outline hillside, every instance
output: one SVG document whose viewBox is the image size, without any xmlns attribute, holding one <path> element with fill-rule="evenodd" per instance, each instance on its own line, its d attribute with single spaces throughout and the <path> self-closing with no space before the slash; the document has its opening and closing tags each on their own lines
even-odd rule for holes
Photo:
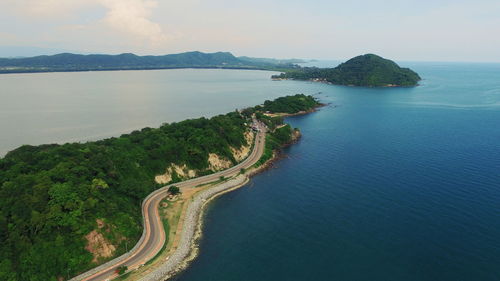
<svg viewBox="0 0 500 281">
<path fill-rule="evenodd" d="M 338 85 L 359 86 L 376 87 L 399 86 L 416 86 L 421 79 L 417 73 L 408 68 L 402 68 L 392 61 L 373 54 L 367 54 L 352 58 L 346 62 L 341 64 L 334 68 L 317 68 L 313 67 L 299 68 L 292 69 L 271 78 L 276 79 L 286 79 L 309 80 L 327 82 Z"/>
<path fill-rule="evenodd" d="M 158 56 L 138 56 L 133 54 L 107 55 L 99 54 L 85 55 L 65 53 L 49 56 L 40 56 L 24 58 L 0 58 L 0 73 L 44 72 L 67 71 L 129 70 L 136 69 L 157 69 L 180 68 L 230 68 L 253 69 L 264 69 L 287 68 L 291 66 L 291 62 L 269 59 L 263 59 L 244 57 L 239 58 L 228 52 L 205 53 L 199 52 L 187 52 L 185 53 L 173 54 Z"/>
<path fill-rule="evenodd" d="M 207 119 L 201 118 L 163 125 L 158 128 L 147 128 L 117 137 L 94 142 L 22 146 L 8 153 L 4 158 L 0 158 L 0 280 L 31 280 L 35 281 L 62 280 L 98 265 L 123 253 L 137 242 L 142 232 L 141 202 L 152 191 L 164 184 L 211 173 L 231 166 L 243 160 L 242 151 L 250 151 L 250 116 L 255 112 L 270 128 L 268 149 L 276 148 L 290 140 L 292 131 L 289 126 L 282 126 L 283 118 L 273 118 L 262 115 L 260 106 Z M 280 109 L 289 111 L 283 104 L 295 105 L 293 110 L 309 110 L 318 104 L 312 97 L 298 95 L 281 98 Z M 268 106 L 273 106 L 273 101 L 267 101 Z"/>
</svg>

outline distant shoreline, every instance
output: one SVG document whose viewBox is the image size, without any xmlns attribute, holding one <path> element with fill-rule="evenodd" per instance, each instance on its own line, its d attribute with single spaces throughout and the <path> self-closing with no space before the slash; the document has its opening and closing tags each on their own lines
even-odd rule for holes
<svg viewBox="0 0 500 281">
<path fill-rule="evenodd" d="M 394 84 L 389 84 L 381 86 L 369 86 L 349 85 L 337 84 L 323 80 L 319 79 L 311 79 L 303 80 L 305 79 L 284 78 L 277 78 L 271 77 L 272 81 L 299 81 L 303 82 L 320 83 L 330 85 L 346 87 L 367 88 L 411 88 L 420 86 L 419 82 L 416 85 L 412 86 L 406 86 Z"/>
<path fill-rule="evenodd" d="M 101 68 L 83 69 L 73 70 L 73 69 L 55 70 L 57 69 L 51 70 L 33 69 L 33 70 L 28 69 L 24 70 L 8 70 L 0 69 L 0 75 L 15 74 L 25 74 L 48 73 L 63 73 L 72 72 L 70 73 L 79 72 L 85 72 L 116 71 L 127 71 L 150 70 L 157 70 L 180 69 L 217 69 L 240 70 L 254 70 L 275 72 L 279 72 L 281 70 L 275 70 L 267 68 L 250 67 L 226 66 L 181 66 L 177 67 L 153 67 L 149 68 L 145 67 L 121 68 Z"/>
</svg>

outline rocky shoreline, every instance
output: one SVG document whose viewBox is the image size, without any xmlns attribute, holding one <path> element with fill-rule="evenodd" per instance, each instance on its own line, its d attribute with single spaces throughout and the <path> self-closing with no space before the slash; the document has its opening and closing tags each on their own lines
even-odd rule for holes
<svg viewBox="0 0 500 281">
<path fill-rule="evenodd" d="M 226 193 L 241 187 L 247 184 L 251 177 L 261 172 L 270 167 L 272 163 L 278 159 L 279 152 L 275 152 L 272 158 L 267 161 L 262 165 L 249 171 L 244 175 L 239 175 L 232 179 L 226 182 L 203 191 L 195 196 L 192 200 L 186 211 L 184 224 L 182 230 L 179 244 L 172 255 L 170 255 L 166 261 L 146 276 L 140 279 L 140 281 L 159 281 L 166 280 L 179 273 L 187 267 L 191 261 L 197 257 L 199 250 L 199 241 L 202 235 L 203 221 L 203 217 L 206 205 L 212 200 Z M 294 137 L 293 142 L 297 141 L 297 137 Z"/>
<path fill-rule="evenodd" d="M 190 262 L 198 256 L 199 250 L 199 241 L 202 236 L 203 222 L 203 218 L 205 210 L 205 206 L 212 200 L 228 192 L 230 192 L 247 184 L 251 177 L 271 167 L 274 162 L 280 159 L 281 151 L 275 150 L 271 158 L 258 167 L 253 168 L 246 173 L 239 175 L 228 181 L 205 190 L 196 195 L 192 200 L 186 211 L 184 223 L 179 244 L 172 255 L 169 256 L 166 261 L 147 275 L 138 280 L 143 281 L 161 281 L 166 280 L 179 273 L 189 266 Z M 295 143 L 300 139 L 301 135 L 300 130 L 294 130 L 291 141 L 282 147 L 291 145 Z"/>
</svg>

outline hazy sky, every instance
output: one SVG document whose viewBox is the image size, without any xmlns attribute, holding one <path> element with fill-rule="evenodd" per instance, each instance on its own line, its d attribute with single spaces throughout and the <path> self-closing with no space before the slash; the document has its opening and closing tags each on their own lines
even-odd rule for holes
<svg viewBox="0 0 500 281">
<path fill-rule="evenodd" d="M 116 53 L 131 52 L 139 54 L 164 54 L 196 50 L 208 52 L 219 51 L 230 51 L 235 54 L 262 57 L 344 59 L 363 53 L 374 53 L 396 60 L 453 61 L 500 61 L 500 0 L 479 0 L 473 1 L 449 0 L 407 0 L 361 1 L 311 0 L 307 1 L 285 0 L 181 0 L 0 0 L 0 55 L 11 46 L 9 55 L 36 47 L 41 48 L 34 52 L 54 52 L 60 50 L 87 53 Z"/>
</svg>

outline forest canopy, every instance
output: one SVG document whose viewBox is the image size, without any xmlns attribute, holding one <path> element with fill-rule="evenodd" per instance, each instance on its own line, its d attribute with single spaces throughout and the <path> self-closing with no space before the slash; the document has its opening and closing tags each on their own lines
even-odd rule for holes
<svg viewBox="0 0 500 281">
<path fill-rule="evenodd" d="M 339 85 L 376 87 L 395 86 L 416 86 L 421 79 L 417 73 L 408 68 L 401 68 L 394 62 L 373 54 L 367 54 L 352 58 L 346 62 L 341 64 L 334 68 L 303 67 L 290 69 L 281 74 L 272 76 L 273 79 L 288 79 L 321 81 Z"/>
<path fill-rule="evenodd" d="M 25 145 L 10 152 L 0 160 L 0 280 L 24 280 L 41 281 L 65 279 L 95 266 L 92 255 L 86 248 L 85 236 L 96 229 L 117 248 L 113 256 L 125 253 L 125 244 L 132 245 L 137 242 L 142 232 L 141 200 L 160 186 L 154 181 L 155 175 L 162 174 L 170 164 L 185 165 L 190 169 L 196 170 L 198 175 L 211 173 L 208 162 L 209 153 L 214 153 L 237 164 L 230 148 L 237 148 L 248 144 L 244 136 L 249 129 L 252 113 L 259 113 L 260 119 L 271 127 L 275 146 L 290 139 L 291 129 L 287 126 L 274 130 L 283 123 L 283 118 L 273 118 L 262 115 L 262 110 L 293 112 L 312 109 L 314 98 L 302 95 L 296 95 L 265 102 L 264 107 L 256 107 L 209 118 L 199 118 L 163 125 L 158 128 L 146 128 L 105 140 L 82 143 L 51 144 L 35 146 Z M 181 181 L 180 177 L 174 174 L 171 182 Z M 98 220 L 107 225 L 101 229 L 98 225 Z"/>
</svg>

